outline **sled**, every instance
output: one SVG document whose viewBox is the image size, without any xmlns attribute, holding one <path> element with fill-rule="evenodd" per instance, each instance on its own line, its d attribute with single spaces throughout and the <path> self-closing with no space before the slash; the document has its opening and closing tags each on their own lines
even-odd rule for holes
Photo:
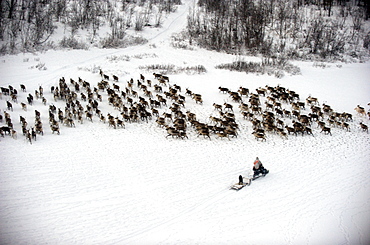
<svg viewBox="0 0 370 245">
<path fill-rule="evenodd" d="M 237 190 L 237 191 L 243 188 L 248 185 L 248 187 L 251 183 L 251 181 L 252 179 L 245 177 L 243 177 L 243 182 L 242 184 L 238 183 L 233 184 L 230 188 L 232 190 Z"/>
</svg>

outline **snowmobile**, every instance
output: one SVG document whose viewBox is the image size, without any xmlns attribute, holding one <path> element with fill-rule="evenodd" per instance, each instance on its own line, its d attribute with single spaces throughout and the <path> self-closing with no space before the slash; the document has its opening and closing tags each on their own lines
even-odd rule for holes
<svg viewBox="0 0 370 245">
<path fill-rule="evenodd" d="M 262 166 L 261 165 L 259 169 L 253 169 L 254 172 L 252 180 L 255 180 L 261 177 L 263 177 L 269 173 L 269 170 L 266 169 Z"/>
</svg>

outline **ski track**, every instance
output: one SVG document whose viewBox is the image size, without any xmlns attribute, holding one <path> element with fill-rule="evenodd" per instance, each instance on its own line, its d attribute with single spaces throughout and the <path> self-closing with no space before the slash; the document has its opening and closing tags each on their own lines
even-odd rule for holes
<svg viewBox="0 0 370 245">
<path fill-rule="evenodd" d="M 15 141 L 8 136 L 0 139 L 1 168 L 0 193 L 0 230 L 1 244 L 243 244 L 365 244 L 369 239 L 363 217 L 370 217 L 368 192 L 370 184 L 368 176 L 370 154 L 369 150 L 370 136 L 359 129 L 358 124 L 365 119 L 355 115 L 350 132 L 337 128 L 332 128 L 332 136 L 321 134 L 313 123 L 314 136 L 290 136 L 285 140 L 274 134 L 267 134 L 267 142 L 257 142 L 251 134 L 253 125 L 242 118 L 235 103 L 226 95 L 218 92 L 218 86 L 226 86 L 236 91 L 240 85 L 253 89 L 267 83 L 274 87 L 280 82 L 267 77 L 260 78 L 236 73 L 234 79 L 228 80 L 230 73 L 214 69 L 211 60 L 233 61 L 234 57 L 207 51 L 201 58 L 196 51 L 175 50 L 167 47 L 167 41 L 171 33 L 180 31 L 185 22 L 187 9 L 192 1 L 187 1 L 166 25 L 165 29 L 150 39 L 148 44 L 117 50 L 86 52 L 86 57 L 80 57 L 72 63 L 52 61 L 50 70 L 5 73 L 1 86 L 11 84 L 18 88 L 20 83 L 27 83 L 27 93 L 19 92 L 19 101 L 24 101 L 26 97 L 42 84 L 49 104 L 64 108 L 64 101 L 54 101 L 50 92 L 50 87 L 57 84 L 59 78 L 64 75 L 66 79 L 80 77 L 94 84 L 100 81 L 99 74 L 77 69 L 100 66 L 109 73 L 123 75 L 119 85 L 123 87 L 130 76 L 136 80 L 141 72 L 136 65 L 157 63 L 168 57 L 165 62 L 180 65 L 192 65 L 205 64 L 209 74 L 196 76 L 172 75 L 171 81 L 204 96 L 204 105 L 198 105 L 187 96 L 184 111 L 188 109 L 197 114 L 199 121 L 209 123 L 209 115 L 217 116 L 212 103 L 232 103 L 240 129 L 237 139 L 217 139 L 212 135 L 211 140 L 196 136 L 195 129 L 188 128 L 188 139 L 183 140 L 167 138 L 165 129 L 159 128 L 153 120 L 148 123 L 126 123 L 126 128 L 114 130 L 94 117 L 94 122 L 85 121 L 74 128 L 61 126 L 61 135 L 52 135 L 47 123 L 48 108 L 38 100 L 24 112 L 17 103 L 13 103 L 12 120 L 19 136 Z M 239 174 L 247 176 L 255 156 L 259 156 L 270 173 L 237 192 L 229 190 L 229 186 L 236 182 Z M 41 112 L 45 135 L 40 137 L 31 145 L 23 139 L 18 119 L 21 114 L 29 123 L 33 124 L 35 108 Z M 134 55 L 148 52 L 158 53 L 158 57 L 129 62 L 109 62 L 106 58 L 113 55 Z M 107 104 L 107 94 L 102 92 L 103 100 L 100 104 L 103 112 L 118 116 L 120 112 Z M 20 63 L 21 57 L 4 57 L 13 64 L 21 63 L 22 68 L 26 69 L 38 60 Z M 63 53 L 63 60 L 73 55 L 74 51 Z M 40 62 L 47 58 L 47 54 L 39 54 Z M 157 49 L 148 48 L 150 44 L 157 44 Z M 168 112 L 168 107 L 163 107 L 160 112 Z M 1 110 L 7 97 L 3 95 Z M 186 57 L 187 63 L 177 57 Z M 300 94 L 308 93 L 294 88 Z M 290 123 L 291 119 L 284 118 L 285 123 Z M 259 81 L 251 84 L 251 78 Z M 153 80 L 150 74 L 144 74 Z"/>
</svg>

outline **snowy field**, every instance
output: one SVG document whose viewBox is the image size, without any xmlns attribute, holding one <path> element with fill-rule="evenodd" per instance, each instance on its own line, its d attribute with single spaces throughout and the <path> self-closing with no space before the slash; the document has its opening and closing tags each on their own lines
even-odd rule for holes
<svg viewBox="0 0 370 245">
<path fill-rule="evenodd" d="M 173 49 L 170 45 L 171 34 L 180 32 L 185 26 L 188 8 L 187 3 L 170 15 L 160 29 L 146 29 L 143 34 L 150 41 L 146 44 L 118 50 L 50 51 L 43 53 L 0 56 L 1 88 L 11 85 L 18 90 L 18 103 L 13 102 L 13 111 L 7 111 L 6 102 L 10 97 L 3 94 L 0 104 L 1 113 L 9 112 L 17 134 L 16 140 L 7 135 L 0 139 L 0 244 L 314 244 L 370 244 L 370 164 L 370 135 L 360 128 L 360 122 L 370 126 L 368 117 L 357 115 L 354 109 L 358 104 L 369 111 L 370 93 L 370 63 L 328 64 L 326 69 L 315 67 L 309 62 L 295 62 L 301 69 L 301 75 L 288 76 L 278 79 L 272 76 L 248 74 L 215 69 L 215 65 L 235 61 L 237 57 L 196 48 L 192 50 Z M 135 81 L 133 89 L 148 100 L 136 84 L 141 74 L 156 83 L 153 74 L 138 67 L 153 64 L 171 64 L 181 67 L 203 65 L 208 71 L 203 75 L 169 74 L 171 85 L 179 85 L 186 100 L 183 112 L 192 111 L 200 122 L 211 124 L 210 116 L 220 116 L 212 104 L 232 103 L 239 129 L 237 138 L 218 138 L 212 133 L 210 139 L 199 136 L 188 123 L 187 138 L 183 139 L 168 137 L 165 129 L 158 126 L 154 118 L 148 122 L 125 123 L 125 128 L 114 129 L 94 115 L 93 122 L 84 119 L 83 125 L 75 120 L 75 127 L 60 125 L 60 135 L 52 134 L 48 122 L 48 107 L 52 104 L 64 111 L 65 101 L 54 101 L 50 88 L 58 85 L 60 78 L 64 76 L 68 85 L 70 77 L 77 81 L 79 77 L 95 86 L 102 80 L 96 67 L 101 67 L 106 74 L 119 76 L 120 81 L 115 83 L 123 90 L 132 77 Z M 314 135 L 288 135 L 287 140 L 274 133 L 267 133 L 266 141 L 257 141 L 252 134 L 252 123 L 243 118 L 236 103 L 227 95 L 219 92 L 220 85 L 236 92 L 241 85 L 251 91 L 264 86 L 279 86 L 295 91 L 303 102 L 309 96 L 318 98 L 320 105 L 327 104 L 335 111 L 353 113 L 353 121 L 349 122 L 350 132 L 337 126 L 330 126 L 332 135 L 323 134 L 315 122 L 311 126 Z M 239 175 L 247 176 L 257 155 L 271 173 L 239 191 L 229 190 L 230 185 L 237 183 Z M 30 144 L 22 134 L 19 116 L 25 117 L 30 128 L 34 124 L 36 110 L 40 111 L 45 133 Z M 46 106 L 38 99 L 24 111 L 19 104 L 40 86 L 44 87 Z M 99 91 L 103 98 L 98 107 L 105 116 L 109 113 L 115 117 L 121 117 L 120 112 L 109 105 L 107 92 Z M 184 93 L 186 88 L 203 96 L 203 104 L 198 104 Z M 169 98 L 167 105 L 159 108 L 160 114 L 169 113 L 172 102 Z M 294 119 L 283 117 L 285 125 L 291 126 Z M 312 113 L 307 104 L 300 114 Z M 20 91 L 20 84 L 26 85 L 27 92 Z M 261 97 L 262 106 L 265 110 L 266 97 Z M 44 64 L 46 70 L 35 68 L 39 64 Z M 285 109 L 292 110 L 291 105 L 283 103 Z M 245 57 L 246 60 L 260 60 L 254 57 Z M 327 114 L 324 120 L 329 127 Z M 154 88 L 150 87 L 155 99 Z M 113 86 L 112 78 L 108 83 Z"/>
</svg>

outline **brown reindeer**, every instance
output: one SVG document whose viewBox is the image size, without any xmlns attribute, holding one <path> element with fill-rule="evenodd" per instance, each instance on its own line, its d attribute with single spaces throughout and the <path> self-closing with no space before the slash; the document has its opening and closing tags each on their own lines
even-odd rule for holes
<svg viewBox="0 0 370 245">
<path fill-rule="evenodd" d="M 289 133 L 292 133 L 296 135 L 297 137 L 297 134 L 294 128 L 287 126 L 284 127 L 286 128 L 289 135 L 291 134 Z"/>
<path fill-rule="evenodd" d="M 225 110 L 227 109 L 233 111 L 233 106 L 231 104 L 225 103 L 224 102 Z"/>
<path fill-rule="evenodd" d="M 311 105 L 314 104 L 318 104 L 318 99 L 310 96 L 307 98 L 306 99 L 307 104 Z"/>
<path fill-rule="evenodd" d="M 53 132 L 57 132 L 58 136 L 60 133 L 59 126 L 57 122 L 55 120 L 54 123 L 50 126 L 53 134 L 55 133 Z"/>
<path fill-rule="evenodd" d="M 217 110 L 222 111 L 222 105 L 221 105 L 214 103 L 213 104 L 213 105 L 216 111 Z"/>
<path fill-rule="evenodd" d="M 365 116 L 366 114 L 365 109 L 364 108 L 359 106 L 358 104 L 356 108 L 353 109 L 357 112 L 357 114 L 361 116 Z"/>
<path fill-rule="evenodd" d="M 227 93 L 230 91 L 228 90 L 230 89 L 226 88 L 220 86 L 218 89 L 219 89 L 219 92 L 223 93 Z"/>
<path fill-rule="evenodd" d="M 201 134 L 202 135 L 205 137 L 203 138 L 207 137 L 211 140 L 209 133 L 209 129 L 207 128 L 201 127 L 198 131 L 198 138 Z"/>
<path fill-rule="evenodd" d="M 331 128 L 327 127 L 324 126 L 324 128 L 323 126 L 321 132 L 324 132 L 324 134 L 328 134 L 332 135 L 331 132 Z"/>
<path fill-rule="evenodd" d="M 221 131 L 216 133 L 217 137 L 215 138 L 228 138 L 230 140 L 229 136 L 225 131 Z"/>
<path fill-rule="evenodd" d="M 241 96 L 245 95 L 246 96 L 250 95 L 249 94 L 249 89 L 247 88 L 239 87 L 239 90 L 238 91 Z"/>
<path fill-rule="evenodd" d="M 368 134 L 368 126 L 364 124 L 361 122 L 360 121 L 360 126 L 362 129 L 362 130 L 367 132 Z"/>
<path fill-rule="evenodd" d="M 288 137 L 287 133 L 283 130 L 285 129 L 280 128 L 276 128 L 276 132 L 283 138 L 287 139 Z"/>
<path fill-rule="evenodd" d="M 167 130 L 168 135 L 166 137 L 167 139 L 170 135 L 173 139 L 173 137 L 179 138 L 180 136 L 180 135 L 179 131 L 172 127 L 167 126 L 166 130 Z"/>
<path fill-rule="evenodd" d="M 117 128 L 118 126 L 124 128 L 125 128 L 125 126 L 124 122 L 117 117 L 116 118 L 116 122 Z"/>
<path fill-rule="evenodd" d="M 17 134 L 16 130 L 12 129 L 11 130 L 11 136 L 13 139 L 17 139 Z"/>
<path fill-rule="evenodd" d="M 166 127 L 166 121 L 164 117 L 158 117 L 156 121 L 157 124 L 161 127 Z"/>
<path fill-rule="evenodd" d="M 202 98 L 200 94 L 194 94 L 192 95 L 194 100 L 195 100 L 196 103 L 203 104 L 203 102 Z"/>
<path fill-rule="evenodd" d="M 262 139 L 260 140 L 263 141 L 263 140 L 266 141 L 266 137 L 264 133 L 255 132 L 251 133 L 255 136 L 256 140 Z"/>
<path fill-rule="evenodd" d="M 348 123 L 344 122 L 342 122 L 340 126 L 342 127 L 340 128 L 347 129 L 345 130 L 350 131 L 350 125 Z"/>
<path fill-rule="evenodd" d="M 117 128 L 116 123 L 113 117 L 110 117 L 108 120 L 108 125 L 109 127 L 113 127 L 115 130 Z"/>
</svg>

